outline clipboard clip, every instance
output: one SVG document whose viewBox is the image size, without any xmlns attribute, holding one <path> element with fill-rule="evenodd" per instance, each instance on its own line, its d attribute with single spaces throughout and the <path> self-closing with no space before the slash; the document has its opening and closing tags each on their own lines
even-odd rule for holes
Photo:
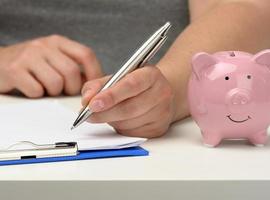
<svg viewBox="0 0 270 200">
<path fill-rule="evenodd" d="M 4 150 L 0 150 L 0 161 L 13 160 L 31 159 L 42 158 L 56 157 L 71 156 L 75 156 L 79 153 L 77 143 L 75 142 L 63 142 L 52 144 L 47 144 L 39 145 L 29 141 L 22 141 L 8 147 L 8 148 Z M 27 145 L 30 147 L 21 149 L 19 147 L 23 145 Z"/>
</svg>

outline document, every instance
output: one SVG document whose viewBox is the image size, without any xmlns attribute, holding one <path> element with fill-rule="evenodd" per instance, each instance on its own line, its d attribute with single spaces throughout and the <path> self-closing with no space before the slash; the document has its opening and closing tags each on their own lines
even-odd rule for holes
<svg viewBox="0 0 270 200">
<path fill-rule="evenodd" d="M 70 128 L 74 120 L 77 116 L 77 113 L 60 104 L 57 100 L 30 100 L 24 103 L 2 104 L 0 106 L 0 123 L 1 127 L 0 136 L 0 150 L 4 150 L 14 144 L 24 141 L 32 142 L 39 145 L 48 144 L 53 144 L 59 142 L 77 142 L 79 150 L 116 149 L 131 147 L 140 145 L 147 140 L 144 138 L 132 137 L 128 137 L 117 134 L 113 128 L 106 124 L 98 124 L 84 123 L 77 128 L 71 131 Z"/>
</svg>

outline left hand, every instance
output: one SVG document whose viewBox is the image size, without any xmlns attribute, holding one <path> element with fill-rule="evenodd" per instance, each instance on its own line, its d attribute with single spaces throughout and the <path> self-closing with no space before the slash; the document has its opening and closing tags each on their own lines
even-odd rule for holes
<svg viewBox="0 0 270 200">
<path fill-rule="evenodd" d="M 126 76 L 113 86 L 97 94 L 99 90 L 110 77 L 106 77 L 90 81 L 85 84 L 82 90 L 82 104 L 85 105 L 90 101 L 90 109 L 95 113 L 87 120 L 92 123 L 109 123 L 119 133 L 123 135 L 149 138 L 156 137 L 163 135 L 167 130 L 174 117 L 175 110 L 173 100 L 174 94 L 168 81 L 157 67 L 147 66 L 136 70 Z"/>
</svg>

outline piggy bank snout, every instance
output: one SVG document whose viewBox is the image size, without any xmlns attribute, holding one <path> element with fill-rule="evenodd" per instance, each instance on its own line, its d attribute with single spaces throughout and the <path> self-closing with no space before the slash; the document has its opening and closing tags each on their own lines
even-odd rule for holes
<svg viewBox="0 0 270 200">
<path fill-rule="evenodd" d="M 230 106 L 243 106 L 249 103 L 251 99 L 250 98 L 250 92 L 248 90 L 244 89 L 235 88 L 235 89 L 230 90 L 227 95 L 226 100 L 227 104 Z"/>
<path fill-rule="evenodd" d="M 246 92 L 239 92 L 234 94 L 233 94 L 230 99 L 230 100 L 233 105 L 244 105 L 246 104 L 250 101 L 250 97 L 248 93 Z"/>
</svg>

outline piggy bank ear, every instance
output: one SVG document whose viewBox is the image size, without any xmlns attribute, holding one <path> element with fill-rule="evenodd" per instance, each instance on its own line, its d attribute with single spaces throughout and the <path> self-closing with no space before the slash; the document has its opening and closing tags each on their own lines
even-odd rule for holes
<svg viewBox="0 0 270 200">
<path fill-rule="evenodd" d="M 204 70 L 213 65 L 217 63 L 217 60 L 211 55 L 204 52 L 202 52 L 194 55 L 192 59 L 192 68 L 193 72 L 199 80 L 200 80 L 204 71 Z"/>
<path fill-rule="evenodd" d="M 253 58 L 253 62 L 254 61 L 259 64 L 264 65 L 270 68 L 270 49 L 266 49 L 266 50 L 261 51 L 253 56 L 252 60 Z"/>
</svg>

